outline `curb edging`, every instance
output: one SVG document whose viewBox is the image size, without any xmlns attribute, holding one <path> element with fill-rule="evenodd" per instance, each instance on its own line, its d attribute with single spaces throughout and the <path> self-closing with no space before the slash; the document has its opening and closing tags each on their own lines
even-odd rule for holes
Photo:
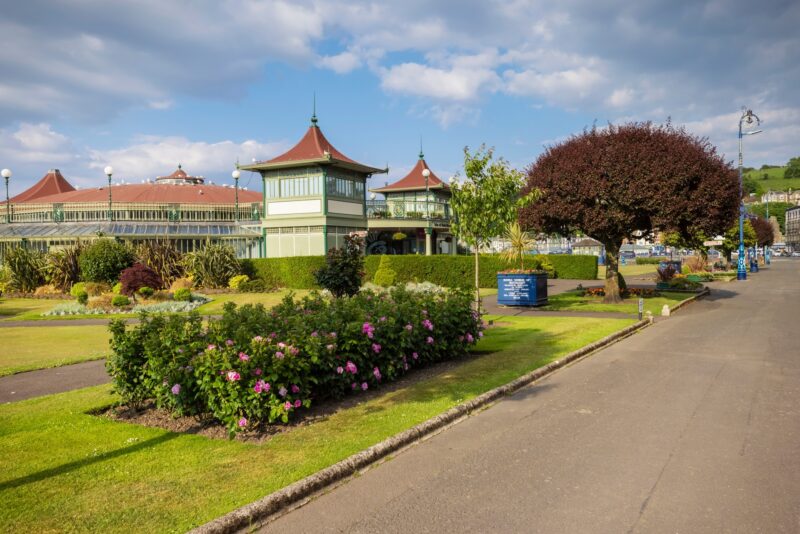
<svg viewBox="0 0 800 534">
<path fill-rule="evenodd" d="M 616 342 L 653 323 L 652 319 L 645 319 L 572 352 L 561 358 L 528 373 L 508 383 L 488 391 L 470 400 L 457 405 L 448 410 L 330 466 L 259 499 L 189 531 L 194 534 L 231 534 L 262 525 L 275 515 L 309 498 L 318 491 L 332 486 L 364 469 L 377 463 L 394 452 L 419 441 L 487 406 L 502 397 L 510 394 L 589 354 Z"/>
<path fill-rule="evenodd" d="M 703 297 L 710 295 L 711 291 L 706 285 L 703 290 L 696 294 L 694 296 L 682 301 L 674 306 L 673 308 L 670 308 L 670 314 L 678 310 L 686 305 L 691 303 Z"/>
</svg>

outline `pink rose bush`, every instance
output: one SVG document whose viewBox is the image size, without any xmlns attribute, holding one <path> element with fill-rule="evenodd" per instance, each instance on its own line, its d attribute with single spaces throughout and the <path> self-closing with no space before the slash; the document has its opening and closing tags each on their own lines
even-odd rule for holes
<svg viewBox="0 0 800 534">
<path fill-rule="evenodd" d="M 409 292 L 400 287 L 384 293 L 362 292 L 352 297 L 329 299 L 314 293 L 296 302 L 289 298 L 269 311 L 262 306 L 226 304 L 221 319 L 210 319 L 205 329 L 199 315 L 143 315 L 139 324 L 127 326 L 122 320 L 111 323 L 112 353 L 107 366 L 115 388 L 126 404 L 137 405 L 150 399 L 177 415 L 209 415 L 224 423 L 232 433 L 266 424 L 289 421 L 295 413 L 323 400 L 361 393 L 392 381 L 415 368 L 464 355 L 483 334 L 483 321 L 470 308 L 470 293 L 456 290 L 443 293 Z"/>
</svg>

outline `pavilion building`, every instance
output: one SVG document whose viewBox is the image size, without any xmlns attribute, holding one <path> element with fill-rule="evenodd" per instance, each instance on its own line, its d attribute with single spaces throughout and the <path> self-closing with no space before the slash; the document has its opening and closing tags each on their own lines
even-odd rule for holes
<svg viewBox="0 0 800 534">
<path fill-rule="evenodd" d="M 412 170 L 404 177 L 385 187 L 370 189 L 371 195 L 367 205 L 368 223 L 372 241 L 368 246 L 368 252 L 379 253 L 408 254 L 423 253 L 427 255 L 436 254 L 456 254 L 456 240 L 451 231 L 451 210 L 450 201 L 452 193 L 449 185 L 445 183 L 431 171 L 421 150 L 419 158 Z M 377 199 L 377 194 L 382 194 L 385 199 Z"/>
<path fill-rule="evenodd" d="M 260 257 L 274 257 L 324 255 L 329 249 L 343 245 L 345 236 L 353 232 L 367 232 L 366 181 L 370 176 L 388 171 L 357 162 L 336 149 L 323 134 L 314 113 L 308 131 L 292 149 L 272 159 L 242 166 L 242 170 L 257 172 L 262 176 L 264 213 L 262 221 L 262 248 Z"/>
<path fill-rule="evenodd" d="M 73 187 L 57 169 L 50 170 L 40 181 L 8 201 L 0 203 L 0 260 L 7 248 L 21 243 L 44 252 L 51 248 L 104 237 L 123 239 L 134 243 L 149 240 L 170 240 L 181 252 L 189 252 L 202 247 L 208 240 L 225 242 L 233 246 L 239 257 L 256 257 L 259 251 L 262 204 L 262 195 L 257 192 L 207 183 L 203 177 L 190 176 L 179 165 L 177 170 L 169 175 L 135 184 L 117 184 L 81 189 Z"/>
</svg>

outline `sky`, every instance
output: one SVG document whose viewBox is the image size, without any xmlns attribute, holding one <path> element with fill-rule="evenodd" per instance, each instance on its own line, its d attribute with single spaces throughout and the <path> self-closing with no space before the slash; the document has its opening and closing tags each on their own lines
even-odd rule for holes
<svg viewBox="0 0 800 534">
<path fill-rule="evenodd" d="M 295 144 L 307 130 L 315 96 L 320 127 L 334 146 L 353 159 L 391 172 L 371 178 L 369 188 L 401 178 L 415 164 L 421 144 L 430 167 L 443 180 L 460 173 L 464 148 L 487 144 L 519 170 L 531 165 L 544 149 L 596 124 L 668 120 L 710 140 L 731 162 L 737 158 L 737 126 L 744 105 L 761 117 L 763 133 L 745 138 L 744 165 L 783 164 L 800 150 L 800 2 L 724 0 L 701 1 L 503 0 L 308 1 L 182 0 L 28 0 L 0 5 L 0 167 L 12 169 L 11 195 L 31 186 L 51 168 L 59 168 L 71 183 L 84 188 L 105 183 L 104 166 L 113 165 L 115 181 L 137 182 L 173 172 L 179 162 L 188 173 L 226 184 L 235 163 L 272 158 Z M 244 172 L 240 185 L 261 189 L 257 175 Z"/>
</svg>

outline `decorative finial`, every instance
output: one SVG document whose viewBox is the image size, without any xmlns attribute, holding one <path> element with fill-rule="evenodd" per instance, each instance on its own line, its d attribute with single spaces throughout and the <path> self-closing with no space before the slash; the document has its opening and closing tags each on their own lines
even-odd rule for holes
<svg viewBox="0 0 800 534">
<path fill-rule="evenodd" d="M 422 138 L 420 135 L 420 147 L 419 158 L 420 160 L 424 159 L 424 156 L 422 144 Z"/>
<path fill-rule="evenodd" d="M 178 167 L 179 170 L 183 168 L 182 167 L 180 163 L 179 162 Z"/>
<path fill-rule="evenodd" d="M 312 126 L 316 126 L 317 122 L 316 111 L 316 100 L 315 91 L 313 94 L 313 108 L 311 120 Z"/>
<path fill-rule="evenodd" d="M 236 169 L 239 169 L 240 167 L 239 158 L 237 157 L 235 165 Z"/>
</svg>

